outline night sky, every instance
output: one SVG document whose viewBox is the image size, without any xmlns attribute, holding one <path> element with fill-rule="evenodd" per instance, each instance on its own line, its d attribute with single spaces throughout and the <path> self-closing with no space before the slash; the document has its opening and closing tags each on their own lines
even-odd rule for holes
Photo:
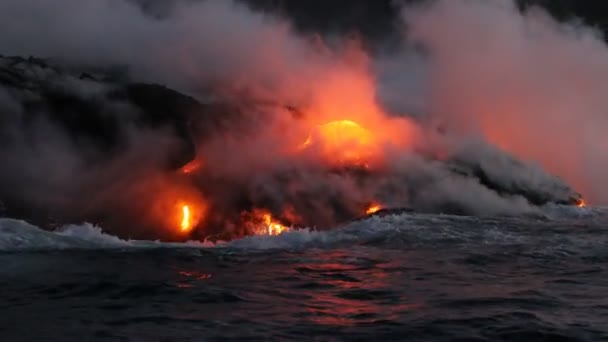
<svg viewBox="0 0 608 342">
<path fill-rule="evenodd" d="M 285 14 L 292 19 L 298 29 L 309 31 L 315 31 L 358 32 L 368 37 L 375 38 L 381 38 L 396 28 L 394 24 L 398 13 L 395 9 L 395 4 L 425 2 L 420 0 L 335 0 L 331 1 L 321 0 L 310 0 L 306 1 L 292 0 L 239 0 L 247 3 L 253 7 Z M 608 29 L 608 2 L 591 0 L 517 0 L 522 8 L 535 5 L 541 6 L 548 9 L 550 13 L 561 20 L 582 20 L 585 24 L 602 29 L 605 33 Z"/>
</svg>

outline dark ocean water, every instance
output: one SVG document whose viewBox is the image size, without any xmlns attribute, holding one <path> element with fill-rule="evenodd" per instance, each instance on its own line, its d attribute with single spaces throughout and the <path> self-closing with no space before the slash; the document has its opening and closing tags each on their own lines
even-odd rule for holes
<svg viewBox="0 0 608 342">
<path fill-rule="evenodd" d="M 71 226 L 58 233 L 48 233 L 19 221 L 0 219 L 0 341 L 201 341 L 226 339 L 249 340 L 396 340 L 419 341 L 593 341 L 608 340 L 608 228 L 605 211 L 589 210 L 545 219 L 520 218 L 486 219 L 448 216 L 410 215 L 379 217 L 357 222 L 328 232 L 294 232 L 275 237 L 254 237 L 213 247 L 195 243 L 177 244 L 119 240 L 89 226 Z"/>
</svg>

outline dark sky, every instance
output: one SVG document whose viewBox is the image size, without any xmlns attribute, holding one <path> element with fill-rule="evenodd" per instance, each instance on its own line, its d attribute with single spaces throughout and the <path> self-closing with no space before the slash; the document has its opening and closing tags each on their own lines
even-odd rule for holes
<svg viewBox="0 0 608 342">
<path fill-rule="evenodd" d="M 421 2 L 434 0 L 235 0 L 247 4 L 253 8 L 264 11 L 283 14 L 290 18 L 299 30 L 314 32 L 337 32 L 341 33 L 358 32 L 369 38 L 376 39 L 385 37 L 394 31 L 398 11 L 395 10 L 396 4 Z M 584 23 L 602 29 L 606 35 L 608 31 L 608 1 L 602 0 L 516 0 L 522 8 L 532 5 L 539 5 L 549 10 L 553 15 L 561 20 L 581 19 Z M 166 11 L 176 0 L 126 0 L 139 3 L 146 8 L 148 12 L 158 14 Z M 205 1 L 203 0 L 180 0 L 184 1 Z"/>
<path fill-rule="evenodd" d="M 561 19 L 568 19 L 577 18 L 581 19 L 586 23 L 593 26 L 601 28 L 606 33 L 608 30 L 608 2 L 601 0 L 519 0 L 520 3 L 525 5 L 534 4 L 542 6 L 550 10 L 553 15 Z"/>
<path fill-rule="evenodd" d="M 249 4 L 254 8 L 275 11 L 290 17 L 298 29 L 309 31 L 349 32 L 354 31 L 360 32 L 369 37 L 378 38 L 391 31 L 397 15 L 393 1 L 389 0 L 333 0 L 329 1 L 321 0 L 307 0 L 303 1 L 295 0 L 239 0 Z"/>
<path fill-rule="evenodd" d="M 247 3 L 255 8 L 278 12 L 286 15 L 292 19 L 298 29 L 309 31 L 329 31 L 346 32 L 357 31 L 371 38 L 379 38 L 392 31 L 397 14 L 394 4 L 401 2 L 410 3 L 419 2 L 425 0 L 238 0 Z M 562 20 L 582 19 L 585 23 L 603 29 L 605 33 L 608 32 L 608 1 L 600 0 L 517 0 L 522 7 L 533 5 L 539 5 L 546 8 L 556 17 Z"/>
</svg>

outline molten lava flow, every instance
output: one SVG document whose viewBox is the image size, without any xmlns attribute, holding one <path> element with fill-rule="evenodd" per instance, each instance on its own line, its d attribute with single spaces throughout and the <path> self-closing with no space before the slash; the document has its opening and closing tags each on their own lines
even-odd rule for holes
<svg viewBox="0 0 608 342">
<path fill-rule="evenodd" d="M 180 235 L 182 235 L 190 232 L 197 228 L 204 219 L 207 213 L 207 205 L 201 198 L 181 196 L 181 199 L 173 202 L 172 209 L 174 214 L 166 218 L 169 228 Z"/>
<path fill-rule="evenodd" d="M 181 239 L 197 228 L 202 227 L 206 220 L 209 207 L 209 203 L 206 198 L 190 179 L 178 173 L 162 171 L 157 173 L 151 172 L 145 176 L 140 177 L 130 190 L 135 194 L 124 199 L 129 201 L 125 204 L 133 208 L 132 217 L 151 230 L 158 231 L 158 235 L 168 239 Z"/>
<path fill-rule="evenodd" d="M 577 200 L 577 206 L 580 208 L 585 208 L 587 205 L 586 201 L 582 198 Z"/>
<path fill-rule="evenodd" d="M 270 214 L 265 214 L 264 217 L 264 223 L 267 227 L 267 235 L 278 235 L 283 233 L 289 231 L 289 228 L 274 220 Z"/>
<path fill-rule="evenodd" d="M 353 121 L 349 120 L 337 120 L 318 126 L 314 131 L 300 147 L 307 148 L 311 146 L 317 146 L 324 157 L 337 164 L 364 165 L 379 152 L 377 143 L 370 131 Z"/>
<path fill-rule="evenodd" d="M 206 214 L 207 208 L 206 203 L 195 198 L 191 198 L 181 197 L 182 199 L 175 201 L 172 207 L 173 214 L 166 218 L 169 228 L 180 235 L 189 233 L 199 226 Z"/>
<path fill-rule="evenodd" d="M 375 203 L 373 203 L 368 207 L 366 211 L 366 215 L 371 215 L 383 209 L 382 205 Z"/>
<path fill-rule="evenodd" d="M 182 231 L 189 231 L 192 227 L 191 217 L 190 213 L 190 209 L 188 205 L 183 205 L 182 208 L 182 217 L 180 226 Z"/>
<path fill-rule="evenodd" d="M 282 224 L 273 218 L 272 214 L 265 210 L 257 209 L 252 212 L 247 214 L 247 222 L 245 222 L 245 226 L 248 227 L 249 232 L 258 235 L 269 235 L 273 236 L 282 234 L 282 233 L 290 231 L 290 228 Z"/>
</svg>

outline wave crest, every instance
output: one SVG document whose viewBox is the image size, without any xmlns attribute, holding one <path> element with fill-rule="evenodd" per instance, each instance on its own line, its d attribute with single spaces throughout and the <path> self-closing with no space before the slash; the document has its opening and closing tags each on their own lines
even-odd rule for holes
<svg viewBox="0 0 608 342">
<path fill-rule="evenodd" d="M 532 230 L 541 226 L 548 230 L 557 226 L 575 227 L 577 223 L 593 224 L 604 223 L 608 220 L 608 208 L 576 208 L 552 206 L 544 208 L 544 219 L 520 217 L 500 218 L 421 214 L 398 214 L 372 217 L 348 223 L 335 229 L 323 231 L 317 231 L 310 229 L 298 229 L 275 236 L 252 236 L 228 242 L 191 241 L 178 243 L 140 240 L 126 240 L 103 232 L 102 228 L 88 223 L 76 225 L 66 225 L 55 231 L 47 231 L 21 220 L 6 218 L 0 219 L 0 252 L 39 251 L 77 249 L 133 249 L 156 248 L 205 248 L 222 247 L 246 250 L 292 249 L 334 247 L 338 245 L 366 244 L 390 246 L 394 244 L 423 243 L 435 244 L 447 241 L 469 244 L 489 243 L 513 243 L 521 240 L 521 230 L 511 231 L 510 227 L 530 226 Z"/>
</svg>

